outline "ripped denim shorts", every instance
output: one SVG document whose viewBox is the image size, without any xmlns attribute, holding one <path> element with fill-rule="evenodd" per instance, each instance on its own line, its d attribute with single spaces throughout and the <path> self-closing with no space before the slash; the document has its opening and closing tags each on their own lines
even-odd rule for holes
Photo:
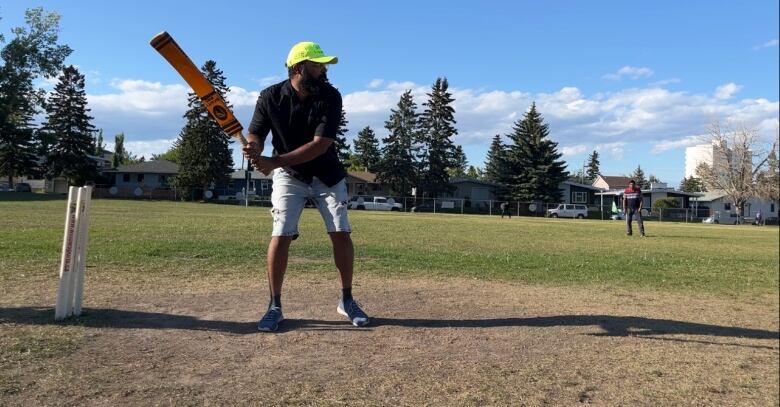
<svg viewBox="0 0 780 407">
<path fill-rule="evenodd" d="M 295 178 L 281 167 L 273 171 L 273 182 L 271 198 L 273 208 L 271 212 L 273 219 L 273 225 L 272 236 L 291 236 L 295 239 L 299 236 L 298 226 L 299 220 L 307 200 L 311 199 L 321 214 L 328 233 L 337 232 L 351 232 L 347 211 L 348 196 L 345 178 L 330 188 L 315 177 L 310 185 Z"/>
</svg>

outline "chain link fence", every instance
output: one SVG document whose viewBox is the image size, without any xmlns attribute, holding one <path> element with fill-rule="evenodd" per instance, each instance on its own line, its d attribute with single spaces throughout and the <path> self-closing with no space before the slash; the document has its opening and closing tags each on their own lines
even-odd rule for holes
<svg viewBox="0 0 780 407">
<path fill-rule="evenodd" d="M 349 202 L 350 210 L 364 210 L 395 211 L 416 214 L 458 214 L 502 216 L 545 217 L 567 219 L 593 219 L 623 221 L 624 217 L 622 211 L 616 211 L 612 204 L 598 205 L 528 202 L 496 200 L 477 200 L 454 198 L 386 197 L 382 204 L 372 205 L 365 203 L 373 200 L 373 196 L 353 196 Z M 264 190 L 259 194 L 253 189 L 246 196 L 243 190 L 190 188 L 182 189 L 173 187 L 165 188 L 121 187 L 106 185 L 96 185 L 93 194 L 94 198 L 110 199 L 161 200 L 197 202 L 232 205 L 271 207 L 270 189 Z M 753 218 L 738 216 L 732 213 L 716 213 L 707 208 L 643 208 L 643 219 L 650 221 L 695 223 L 746 224 L 753 222 Z M 765 224 L 777 224 L 776 219 L 767 219 Z M 313 207 L 313 203 L 309 202 L 306 207 Z"/>
</svg>

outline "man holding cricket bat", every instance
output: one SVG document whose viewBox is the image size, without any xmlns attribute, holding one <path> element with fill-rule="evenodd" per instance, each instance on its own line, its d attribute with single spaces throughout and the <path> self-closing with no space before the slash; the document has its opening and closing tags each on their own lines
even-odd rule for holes
<svg viewBox="0 0 780 407">
<path fill-rule="evenodd" d="M 263 90 L 257 102 L 252 120 L 248 128 L 247 143 L 243 150 L 258 170 L 266 174 L 273 173 L 272 211 L 273 229 L 267 256 L 267 270 L 271 298 L 267 311 L 259 322 L 258 329 L 262 331 L 275 331 L 283 320 L 281 293 L 291 241 L 298 237 L 298 223 L 306 201 L 312 199 L 319 210 L 332 243 L 335 262 L 340 274 L 342 295 L 337 307 L 337 312 L 347 317 L 354 326 L 366 326 L 370 320 L 351 295 L 354 255 L 347 212 L 346 171 L 338 158 L 335 144 L 342 108 L 341 94 L 327 82 L 327 66 L 338 62 L 337 57 L 325 55 L 318 44 L 311 42 L 302 42 L 293 46 L 286 61 L 289 79 Z M 265 139 L 270 130 L 272 134 L 273 153 L 271 157 L 262 156 Z"/>
</svg>

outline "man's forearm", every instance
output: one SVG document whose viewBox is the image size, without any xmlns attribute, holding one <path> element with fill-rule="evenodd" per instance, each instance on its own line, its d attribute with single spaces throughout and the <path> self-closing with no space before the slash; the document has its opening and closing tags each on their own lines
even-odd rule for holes
<svg viewBox="0 0 780 407">
<path fill-rule="evenodd" d="M 273 158 L 280 167 L 285 167 L 308 162 L 325 153 L 330 145 L 330 142 L 318 141 L 316 140 L 303 145 L 292 151 Z"/>
</svg>

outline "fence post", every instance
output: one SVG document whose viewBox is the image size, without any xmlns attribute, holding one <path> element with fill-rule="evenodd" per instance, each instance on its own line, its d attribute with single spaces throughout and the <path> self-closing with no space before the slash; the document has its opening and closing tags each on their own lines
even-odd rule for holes
<svg viewBox="0 0 780 407">
<path fill-rule="evenodd" d="M 461 199 L 461 214 L 465 213 L 464 212 L 464 205 L 465 199 Z"/>
<path fill-rule="evenodd" d="M 436 200 L 437 199 L 433 198 L 433 212 L 435 215 L 436 211 Z"/>
<path fill-rule="evenodd" d="M 493 201 L 491 200 L 489 200 L 489 215 L 492 215 L 492 205 Z"/>
</svg>

